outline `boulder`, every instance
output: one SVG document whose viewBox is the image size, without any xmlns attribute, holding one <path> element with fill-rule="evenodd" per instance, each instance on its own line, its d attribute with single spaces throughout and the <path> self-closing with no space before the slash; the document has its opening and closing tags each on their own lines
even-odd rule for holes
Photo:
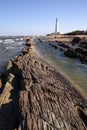
<svg viewBox="0 0 87 130">
<path fill-rule="evenodd" d="M 87 63 L 87 56 L 82 56 L 81 58 L 80 56 L 80 61 L 83 63 Z"/>
<path fill-rule="evenodd" d="M 87 57 L 87 49 L 81 48 L 77 48 L 74 50 L 78 53 L 83 54 L 81 55 L 86 55 Z"/>
<path fill-rule="evenodd" d="M 77 54 L 80 59 L 81 62 L 83 63 L 87 62 L 87 49 L 81 48 L 76 48 L 75 50 Z"/>
<path fill-rule="evenodd" d="M 39 41 L 42 42 L 43 42 L 43 40 L 39 38 Z"/>
<path fill-rule="evenodd" d="M 72 49 L 68 49 L 64 52 L 64 56 L 65 55 L 72 58 L 77 58 L 77 53 Z"/>
<path fill-rule="evenodd" d="M 87 49 L 87 39 L 84 38 L 80 41 L 79 46 Z"/>
<path fill-rule="evenodd" d="M 78 44 L 80 42 L 81 38 L 78 37 L 74 37 L 72 41 L 70 42 L 74 45 L 75 44 Z"/>
<path fill-rule="evenodd" d="M 69 48 L 69 45 L 68 45 L 64 43 L 59 43 L 58 45 L 64 48 Z"/>
<path fill-rule="evenodd" d="M 33 39 L 30 38 L 26 39 L 26 46 L 31 47 L 33 43 L 32 44 L 32 40 Z"/>
<path fill-rule="evenodd" d="M 64 51 L 64 49 L 62 48 L 60 48 L 60 51 Z"/>
</svg>

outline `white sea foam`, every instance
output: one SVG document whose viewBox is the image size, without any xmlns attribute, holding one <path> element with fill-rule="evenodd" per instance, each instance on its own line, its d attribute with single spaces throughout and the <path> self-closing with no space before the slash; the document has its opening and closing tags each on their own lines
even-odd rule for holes
<svg viewBox="0 0 87 130">
<path fill-rule="evenodd" d="M 11 43 L 15 41 L 12 39 L 7 39 L 2 42 L 4 43 Z"/>
<path fill-rule="evenodd" d="M 0 40 L 0 43 L 3 43 L 3 40 Z"/>
<path fill-rule="evenodd" d="M 22 38 L 18 39 L 22 41 L 24 39 Z"/>
<path fill-rule="evenodd" d="M 11 47 L 9 46 L 4 48 L 6 49 L 4 50 L 14 49 L 16 47 L 12 46 Z"/>
<path fill-rule="evenodd" d="M 18 38 L 14 39 L 17 41 L 20 39 Z"/>
<path fill-rule="evenodd" d="M 15 38 L 15 41 L 23 41 L 23 38 Z"/>
<path fill-rule="evenodd" d="M 21 45 L 25 42 L 17 42 L 17 45 Z"/>
</svg>

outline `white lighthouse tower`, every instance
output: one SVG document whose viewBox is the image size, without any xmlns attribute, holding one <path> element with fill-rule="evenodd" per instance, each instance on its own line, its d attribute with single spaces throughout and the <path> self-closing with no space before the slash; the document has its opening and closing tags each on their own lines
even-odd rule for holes
<svg viewBox="0 0 87 130">
<path fill-rule="evenodd" d="M 59 34 L 58 29 L 58 18 L 56 18 L 55 29 L 55 34 Z"/>
</svg>

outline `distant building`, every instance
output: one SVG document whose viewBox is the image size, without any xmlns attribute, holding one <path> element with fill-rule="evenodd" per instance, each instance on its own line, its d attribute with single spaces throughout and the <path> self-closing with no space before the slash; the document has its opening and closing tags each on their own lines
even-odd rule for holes
<svg viewBox="0 0 87 130">
<path fill-rule="evenodd" d="M 58 19 L 56 17 L 55 29 L 55 34 L 59 34 L 58 29 Z"/>
</svg>

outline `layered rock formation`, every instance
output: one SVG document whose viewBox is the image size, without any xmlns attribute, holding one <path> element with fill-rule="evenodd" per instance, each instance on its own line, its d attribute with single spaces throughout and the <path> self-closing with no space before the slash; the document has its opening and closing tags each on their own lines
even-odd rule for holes
<svg viewBox="0 0 87 130">
<path fill-rule="evenodd" d="M 26 48 L 26 53 L 23 55 L 18 56 L 15 60 L 11 61 L 10 66 L 8 64 L 7 77 L 8 77 L 3 91 L 1 95 L 0 96 L 0 130 L 86 130 L 87 128 L 87 106 L 86 101 L 62 75 L 57 72 L 52 68 L 44 61 L 42 60 L 36 50 L 35 50 L 33 46 L 32 48 Z"/>
<path fill-rule="evenodd" d="M 71 48 L 67 49 L 64 53 L 64 55 L 65 55 L 72 58 L 77 58 L 78 56 L 76 52 Z"/>
<path fill-rule="evenodd" d="M 79 37 L 76 37 L 78 36 L 70 37 L 69 39 L 69 35 L 67 39 L 66 37 L 67 40 L 65 41 L 64 42 L 65 38 L 61 37 L 61 41 L 60 38 L 56 38 L 58 39 L 54 38 L 52 39 L 48 38 L 49 45 L 53 46 L 55 49 L 61 48 L 59 49 L 64 52 L 64 56 L 65 55 L 68 57 L 75 58 L 79 58 L 82 63 L 87 63 L 87 37 L 81 37 L 83 38 Z"/>
</svg>

